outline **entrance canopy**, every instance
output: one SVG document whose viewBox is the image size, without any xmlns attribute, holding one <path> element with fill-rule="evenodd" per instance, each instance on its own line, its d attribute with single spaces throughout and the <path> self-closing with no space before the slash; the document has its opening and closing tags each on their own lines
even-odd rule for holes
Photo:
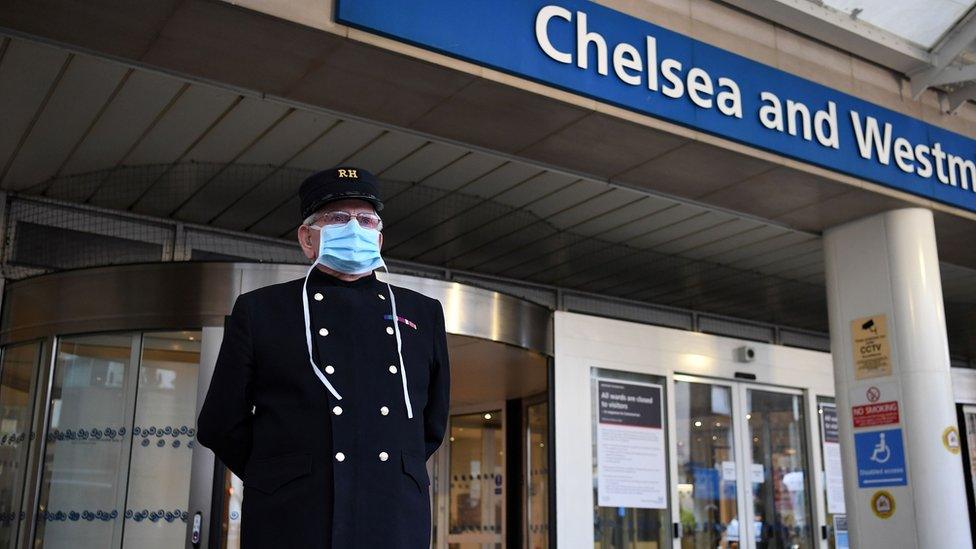
<svg viewBox="0 0 976 549">
<path fill-rule="evenodd" d="M 976 250 L 969 241 L 976 227 L 972 215 L 910 195 L 567 94 L 458 61 L 426 62 L 410 47 L 349 29 L 337 31 L 323 10 L 318 29 L 219 2 L 188 1 L 149 4 L 68 3 L 26 4 L 0 12 L 0 24 L 8 29 L 0 47 L 0 118 L 9 122 L 0 140 L 0 188 L 12 191 L 293 241 L 299 217 L 295 193 L 304 174 L 339 163 L 358 164 L 380 175 L 387 204 L 385 251 L 390 258 L 821 331 L 827 326 L 820 232 L 827 227 L 891 208 L 922 205 L 935 211 L 952 350 L 962 356 L 973 356 L 976 344 Z M 295 20 L 309 17 L 311 6 L 296 7 Z"/>
</svg>

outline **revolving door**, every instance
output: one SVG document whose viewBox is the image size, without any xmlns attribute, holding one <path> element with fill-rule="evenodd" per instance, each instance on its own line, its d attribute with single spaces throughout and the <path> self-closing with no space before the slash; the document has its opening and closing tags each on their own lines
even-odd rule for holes
<svg viewBox="0 0 976 549">
<path fill-rule="evenodd" d="M 303 277 L 303 266 L 236 263 L 168 263 L 86 269 L 41 276 L 12 283 L 6 288 L 0 337 L 0 547 L 115 548 L 235 547 L 235 528 L 240 526 L 239 484 L 227 483 L 223 466 L 195 440 L 195 420 L 207 390 L 222 337 L 224 320 L 238 294 L 265 285 Z M 442 300 L 450 340 L 474 343 L 481 355 L 494 344 L 505 350 L 503 358 L 531 356 L 543 379 L 551 343 L 550 311 L 509 296 L 456 283 L 398 275 L 380 275 L 391 282 Z M 483 371 L 487 385 L 503 380 L 525 363 L 499 363 L 497 371 Z"/>
</svg>

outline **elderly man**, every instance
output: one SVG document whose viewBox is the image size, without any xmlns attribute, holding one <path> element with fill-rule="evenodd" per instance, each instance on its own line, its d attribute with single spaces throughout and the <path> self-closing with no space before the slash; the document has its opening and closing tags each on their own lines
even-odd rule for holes
<svg viewBox="0 0 976 549">
<path fill-rule="evenodd" d="M 240 294 L 228 319 L 214 373 L 198 422 L 197 439 L 243 480 L 243 549 L 330 548 L 427 548 L 430 542 L 429 478 L 424 463 L 440 445 L 445 432 L 449 400 L 449 368 L 443 312 L 439 301 L 377 280 L 374 270 L 385 265 L 380 255 L 382 222 L 377 214 L 382 208 L 374 176 L 358 167 L 341 167 L 313 174 L 299 188 L 302 222 L 297 239 L 307 259 L 314 260 L 305 277 Z"/>
</svg>

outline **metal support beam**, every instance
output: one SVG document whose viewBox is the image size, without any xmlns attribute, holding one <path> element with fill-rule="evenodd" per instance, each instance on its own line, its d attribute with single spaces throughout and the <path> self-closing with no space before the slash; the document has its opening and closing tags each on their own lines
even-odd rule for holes
<svg viewBox="0 0 976 549">
<path fill-rule="evenodd" d="M 946 95 L 948 103 L 948 112 L 953 113 L 969 100 L 976 100 L 976 84 L 969 84 L 959 88 L 947 94 Z"/>
<path fill-rule="evenodd" d="M 944 73 L 951 73 L 949 66 L 962 52 L 976 41 L 976 16 L 970 15 L 952 27 L 941 41 L 930 53 L 930 67 L 924 69 L 911 75 L 911 88 L 913 99 L 917 100 L 927 88 L 944 83 L 949 83 L 958 77 L 961 70 L 957 69 L 957 73 L 953 77 Z M 949 81 L 943 80 L 949 77 Z M 954 80 L 958 82 L 963 80 Z"/>
</svg>

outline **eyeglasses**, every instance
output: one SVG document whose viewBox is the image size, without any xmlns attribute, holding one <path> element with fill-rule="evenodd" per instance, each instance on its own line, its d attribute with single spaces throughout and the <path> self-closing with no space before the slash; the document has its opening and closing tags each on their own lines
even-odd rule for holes
<svg viewBox="0 0 976 549">
<path fill-rule="evenodd" d="M 380 217 L 374 214 L 365 212 L 361 212 L 354 214 L 344 211 L 331 211 L 323 214 L 319 219 L 319 224 L 310 224 L 309 226 L 316 229 L 321 229 L 322 226 L 331 225 L 343 225 L 347 223 L 355 217 L 359 225 L 365 229 L 382 230 L 382 221 Z"/>
</svg>

